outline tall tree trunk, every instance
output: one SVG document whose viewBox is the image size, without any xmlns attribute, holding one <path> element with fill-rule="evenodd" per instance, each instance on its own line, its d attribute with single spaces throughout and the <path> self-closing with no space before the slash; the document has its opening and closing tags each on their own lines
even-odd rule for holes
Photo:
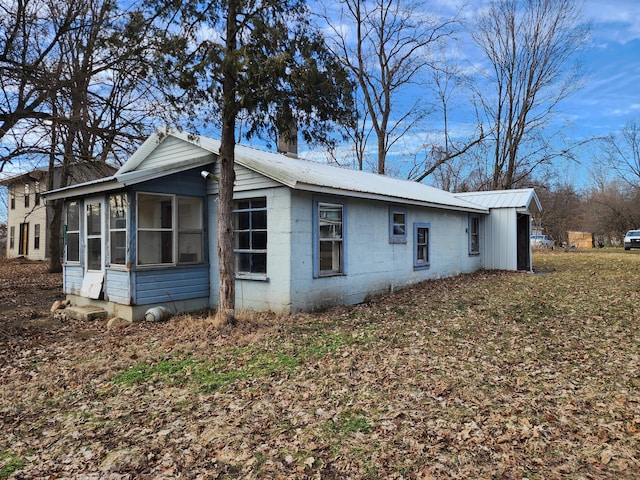
<svg viewBox="0 0 640 480">
<path fill-rule="evenodd" d="M 223 82 L 222 129 L 220 153 L 220 171 L 218 197 L 218 245 L 219 275 L 218 322 L 222 324 L 235 324 L 235 267 L 234 263 L 232 214 L 233 208 L 233 192 L 235 176 L 234 166 L 235 148 L 235 126 L 237 111 L 236 94 L 235 66 L 237 54 L 237 0 L 228 0 L 228 11 L 226 37 L 226 53 L 224 61 Z"/>
</svg>

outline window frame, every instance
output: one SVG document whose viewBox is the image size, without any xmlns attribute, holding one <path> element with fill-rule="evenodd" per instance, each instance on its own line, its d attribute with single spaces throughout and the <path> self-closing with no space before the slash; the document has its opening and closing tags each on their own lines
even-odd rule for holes
<svg viewBox="0 0 640 480">
<path fill-rule="evenodd" d="M 413 225 L 413 239 L 414 243 L 413 250 L 413 258 L 414 270 L 426 269 L 430 268 L 430 237 L 431 233 L 430 230 L 431 226 L 430 222 L 415 222 Z M 426 230 L 425 243 L 418 244 L 419 234 L 419 230 Z M 424 245 L 427 249 L 422 253 L 426 253 L 426 259 L 422 258 L 419 258 L 419 246 Z"/>
<path fill-rule="evenodd" d="M 40 248 L 40 237 L 41 231 L 40 224 L 34 224 L 34 250 L 39 250 Z"/>
<path fill-rule="evenodd" d="M 204 246 L 204 199 L 200 196 L 193 196 L 154 192 L 136 192 L 136 222 L 135 226 L 136 236 L 136 266 L 139 268 L 162 268 L 191 265 L 201 265 L 204 261 L 204 255 L 205 251 Z M 149 263 L 140 263 L 140 244 L 141 232 L 159 232 L 161 235 L 161 242 L 163 241 L 162 234 L 170 233 L 171 245 L 171 262 Z M 140 211 L 141 197 L 145 196 L 150 197 L 162 197 L 169 198 L 171 202 L 170 227 L 162 226 L 162 212 L 160 212 L 161 220 L 161 226 L 143 227 L 140 226 Z M 179 210 L 181 199 L 197 200 L 199 207 L 199 229 L 189 228 L 180 229 Z M 185 234 L 192 234 L 196 233 L 200 235 L 199 250 L 195 261 L 180 261 L 180 233 Z"/>
<path fill-rule="evenodd" d="M 34 185 L 35 194 L 34 192 L 35 197 L 34 200 L 34 204 L 35 206 L 39 206 L 40 204 L 40 199 L 41 197 L 40 192 L 40 181 L 35 181 L 35 187 Z"/>
<path fill-rule="evenodd" d="M 30 208 L 30 187 L 29 183 L 25 183 L 24 186 L 24 208 Z"/>
<path fill-rule="evenodd" d="M 9 188 L 10 206 L 10 210 L 15 210 L 16 206 L 16 190 L 15 185 L 11 185 Z"/>
<path fill-rule="evenodd" d="M 314 278 L 320 278 L 336 276 L 343 276 L 347 275 L 347 250 L 346 246 L 347 238 L 347 207 L 346 202 L 335 199 L 319 198 L 315 198 L 313 204 L 313 272 Z M 341 213 L 341 237 L 320 237 L 321 228 L 320 221 L 320 216 L 322 209 L 328 207 L 334 208 L 339 206 Z M 330 242 L 338 246 L 338 268 L 329 270 L 321 270 L 320 266 L 321 260 L 321 244 Z M 335 263 L 335 258 L 331 260 Z"/>
<path fill-rule="evenodd" d="M 468 236 L 469 241 L 468 246 L 469 256 L 476 256 L 480 255 L 480 215 L 469 215 Z M 475 238 L 475 250 L 474 247 L 474 236 Z"/>
<path fill-rule="evenodd" d="M 389 243 L 394 244 L 407 244 L 407 220 L 408 218 L 407 209 L 403 207 L 391 206 L 389 209 Z M 397 224 L 394 217 L 396 214 L 400 214 L 404 216 L 404 234 L 396 234 L 395 227 Z"/>
<path fill-rule="evenodd" d="M 236 277 L 242 279 L 254 279 L 263 280 L 268 278 L 268 201 L 266 196 L 261 196 L 257 197 L 241 198 L 234 199 L 232 215 L 235 271 Z M 254 248 L 255 235 L 264 233 L 264 240 L 265 248 Z M 264 228 L 254 227 L 255 214 L 259 214 L 264 212 Z M 248 223 L 247 228 L 240 228 L 240 214 L 248 214 Z M 240 266 L 243 262 L 239 259 L 244 255 L 249 255 L 249 269 L 241 269 Z M 249 248 L 240 248 L 240 234 L 246 235 L 249 243 Z M 259 266 L 262 263 L 253 263 L 254 256 L 264 256 L 264 271 L 260 271 Z M 243 202 L 249 202 L 249 207 L 243 208 L 239 205 Z M 264 206 L 254 206 L 253 201 L 257 204 L 264 204 Z M 252 268 L 256 266 L 255 270 Z"/>
<path fill-rule="evenodd" d="M 81 247 L 80 236 L 82 229 L 82 217 L 81 213 L 83 210 L 81 207 L 81 202 L 78 200 L 74 200 L 65 204 L 65 218 L 64 241 L 64 255 L 65 263 L 76 264 L 81 264 Z M 69 260 L 69 244 L 68 240 L 70 235 L 77 235 L 78 240 L 77 243 L 77 259 Z M 69 207 L 71 204 L 75 204 L 77 208 L 77 223 L 78 221 L 77 229 L 71 230 L 69 228 Z"/>
<path fill-rule="evenodd" d="M 14 250 L 15 248 L 15 226 L 10 226 L 9 233 L 9 248 L 10 250 Z"/>
<path fill-rule="evenodd" d="M 129 195 L 125 192 L 121 192 L 108 195 L 106 200 L 107 210 L 107 214 L 108 246 L 107 250 L 109 255 L 108 262 L 109 267 L 124 267 L 128 264 L 129 236 L 128 230 L 129 220 Z M 124 259 L 122 263 L 114 262 L 113 248 L 114 248 L 113 234 L 120 234 L 124 231 Z M 120 216 L 113 217 L 114 202 L 111 201 L 117 197 L 122 199 L 121 204 L 116 207 L 124 210 L 124 226 L 112 226 L 112 219 L 117 222 L 122 220 Z M 114 247 L 118 249 L 123 247 Z"/>
</svg>

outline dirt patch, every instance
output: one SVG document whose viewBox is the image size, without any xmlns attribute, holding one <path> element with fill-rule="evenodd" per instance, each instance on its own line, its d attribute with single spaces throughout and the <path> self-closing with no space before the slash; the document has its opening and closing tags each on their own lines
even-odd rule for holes
<svg viewBox="0 0 640 480">
<path fill-rule="evenodd" d="M 33 337 L 57 329 L 57 324 L 50 319 L 49 310 L 54 301 L 63 298 L 62 283 L 62 275 L 58 273 L 48 273 L 48 265 L 44 262 L 37 262 L 20 259 L 11 259 L 1 258 L 0 263 L 0 339 L 15 338 L 21 336 Z"/>
</svg>

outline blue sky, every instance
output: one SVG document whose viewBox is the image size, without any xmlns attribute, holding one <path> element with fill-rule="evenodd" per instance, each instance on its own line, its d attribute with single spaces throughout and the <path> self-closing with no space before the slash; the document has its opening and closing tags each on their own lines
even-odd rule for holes
<svg viewBox="0 0 640 480">
<path fill-rule="evenodd" d="M 575 133 L 588 136 L 606 134 L 620 129 L 627 121 L 640 116 L 640 0 L 588 0 L 585 4 L 585 16 L 593 21 L 592 39 L 588 47 L 583 53 L 583 58 L 585 69 L 584 87 L 565 103 L 565 110 L 572 115 Z"/>
<path fill-rule="evenodd" d="M 586 0 L 584 4 L 585 19 L 592 22 L 592 34 L 590 42 L 582 52 L 581 59 L 584 63 L 584 86 L 561 104 L 560 109 L 571 120 L 571 124 L 566 127 L 566 135 L 576 139 L 582 139 L 596 136 L 602 136 L 621 129 L 626 122 L 635 119 L 640 121 L 640 0 Z M 589 147 L 580 152 L 581 165 L 568 165 L 564 172 L 567 180 L 583 185 L 588 182 L 588 170 L 594 151 Z M 465 14 L 471 17 L 476 10 L 487 2 L 483 0 L 466 1 Z M 443 6 L 455 7 L 462 4 L 464 0 L 435 0 Z M 5 221 L 5 197 L 0 203 L 0 222 Z M 6 170 L 16 173 L 15 166 Z"/>
</svg>

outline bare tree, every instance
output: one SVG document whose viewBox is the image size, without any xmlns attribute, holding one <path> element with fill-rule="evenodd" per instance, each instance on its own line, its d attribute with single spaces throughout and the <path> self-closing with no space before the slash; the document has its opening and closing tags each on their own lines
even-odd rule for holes
<svg viewBox="0 0 640 480">
<path fill-rule="evenodd" d="M 475 26 L 472 36 L 488 60 L 487 81 L 477 87 L 477 98 L 482 121 L 487 123 L 493 150 L 489 189 L 512 189 L 523 175 L 528 175 L 537 167 L 563 155 L 555 149 L 545 130 L 555 118 L 560 102 L 579 88 L 579 70 L 574 60 L 576 53 L 587 41 L 590 26 L 580 22 L 581 15 L 580 4 L 572 0 L 493 0 Z"/>
<path fill-rule="evenodd" d="M 152 130 L 152 122 L 159 118 L 157 106 L 154 102 L 153 85 L 148 80 L 148 57 L 153 48 L 154 35 L 148 34 L 149 26 L 133 8 L 123 13 L 115 0 L 7 0 L 1 7 L 7 15 L 0 18 L 0 48 L 1 89 L 0 115 L 2 143 L 2 166 L 13 160 L 23 165 L 35 160 L 40 166 L 49 165 L 47 189 L 68 186 L 70 166 L 78 162 L 95 162 L 98 167 L 107 160 L 117 163 L 123 161 Z M 51 204 L 49 256 L 51 271 L 60 271 L 59 231 L 62 219 L 62 201 L 56 201 Z"/>
<path fill-rule="evenodd" d="M 370 137 L 375 138 L 377 159 L 374 170 L 383 175 L 387 167 L 386 158 L 393 145 L 423 119 L 427 112 L 424 101 L 413 93 L 407 94 L 408 87 L 425 81 L 427 72 L 434 66 L 433 51 L 453 35 L 457 22 L 456 18 L 445 20 L 425 12 L 423 5 L 402 0 L 339 0 L 336 12 L 325 13 L 325 20 L 332 34 L 328 39 L 329 46 L 340 59 L 356 80 L 363 111 L 357 127 L 350 132 L 350 137 L 361 147 L 356 150 L 360 167 L 365 163 L 366 146 Z"/>
<path fill-rule="evenodd" d="M 605 165 L 611 169 L 615 173 L 618 178 L 632 186 L 640 187 L 640 127 L 635 120 L 629 120 L 619 133 L 612 133 L 603 140 L 604 157 Z"/>
</svg>

